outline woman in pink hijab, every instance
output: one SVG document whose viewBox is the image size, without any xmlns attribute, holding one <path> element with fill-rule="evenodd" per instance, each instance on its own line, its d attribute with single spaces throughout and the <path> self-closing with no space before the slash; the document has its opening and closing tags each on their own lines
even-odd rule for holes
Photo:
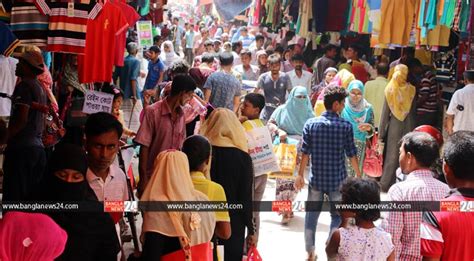
<svg viewBox="0 0 474 261">
<path fill-rule="evenodd" d="M 35 213 L 12 212 L 14 211 L 5 214 L 0 221 L 0 261 L 52 261 L 60 255 L 64 250 L 67 239 L 67 233 L 48 216 L 43 214 Z"/>
</svg>

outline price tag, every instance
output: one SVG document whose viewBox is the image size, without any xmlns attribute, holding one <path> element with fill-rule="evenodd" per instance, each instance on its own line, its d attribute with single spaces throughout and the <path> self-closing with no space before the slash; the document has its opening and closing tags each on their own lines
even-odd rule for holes
<svg viewBox="0 0 474 261">
<path fill-rule="evenodd" d="M 67 16 L 70 17 L 74 17 L 74 2 L 69 2 L 68 5 L 67 12 Z"/>
</svg>

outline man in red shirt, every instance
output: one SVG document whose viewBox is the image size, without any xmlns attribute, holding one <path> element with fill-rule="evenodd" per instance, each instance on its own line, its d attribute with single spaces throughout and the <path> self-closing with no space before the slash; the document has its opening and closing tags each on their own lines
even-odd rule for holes
<svg viewBox="0 0 474 261">
<path fill-rule="evenodd" d="M 210 53 L 203 53 L 200 58 L 201 58 L 201 64 L 190 69 L 189 72 L 190 76 L 194 79 L 198 87 L 202 90 L 204 85 L 207 80 L 207 79 L 214 71 L 212 68 L 215 59 L 214 56 Z"/>
<path fill-rule="evenodd" d="M 441 201 L 441 205 L 459 206 L 457 211 L 445 211 L 441 206 L 441 212 L 425 212 L 423 216 L 423 221 L 420 228 L 421 246 L 421 255 L 425 258 L 422 260 L 474 260 L 474 175 L 474 132 L 470 131 L 460 131 L 453 134 L 445 145 L 443 154 L 443 169 L 446 179 L 452 190 L 450 196 Z"/>
</svg>

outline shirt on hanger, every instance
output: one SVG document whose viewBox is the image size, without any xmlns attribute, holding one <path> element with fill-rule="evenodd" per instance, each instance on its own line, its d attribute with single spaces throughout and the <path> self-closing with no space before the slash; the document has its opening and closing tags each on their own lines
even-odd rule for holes
<svg viewBox="0 0 474 261">
<path fill-rule="evenodd" d="M 11 28 L 14 33 L 21 42 L 22 45 L 34 45 L 42 48 L 46 47 L 47 43 L 48 21 L 48 17 L 40 12 L 35 5 L 35 0 L 17 0 L 12 2 L 11 17 L 10 22 Z"/>
<path fill-rule="evenodd" d="M 121 9 L 122 13 L 130 27 L 133 27 L 140 17 L 134 8 L 127 4 L 121 1 L 115 1 L 111 3 Z M 117 66 L 124 66 L 124 53 L 126 45 L 126 30 L 123 30 L 117 37 L 115 48 L 115 55 L 114 64 Z"/>
<path fill-rule="evenodd" d="M 79 79 L 81 83 L 106 82 L 110 82 L 112 79 L 112 74 L 116 50 L 110 47 L 115 47 L 117 36 L 125 30 L 128 26 L 128 24 L 120 9 L 116 6 L 109 2 L 107 2 L 102 8 L 102 10 L 95 20 L 87 20 L 87 32 L 84 56 L 78 56 L 78 67 Z"/>
<path fill-rule="evenodd" d="M 36 5 L 39 11 L 43 14 L 49 15 L 49 21 L 48 42 L 47 51 L 81 54 L 84 54 L 86 43 L 86 33 L 88 20 L 96 18 L 102 8 L 102 4 L 92 0 L 88 4 L 84 3 L 68 2 L 54 2 L 51 0 L 36 0 Z"/>
<path fill-rule="evenodd" d="M 0 54 L 0 68 L 2 68 L 0 71 L 0 81 L 2 84 L 0 88 L 0 92 L 5 93 L 9 95 L 12 95 L 14 91 L 17 78 L 15 72 L 18 61 L 17 59 L 10 57 L 6 57 Z M 6 117 L 10 116 L 11 112 L 11 100 L 2 98 L 2 102 L 0 102 L 0 117 Z"/>
<path fill-rule="evenodd" d="M 4 23 L 0 21 L 0 38 L 2 39 L 0 42 L 0 54 L 1 54 L 7 57 L 10 56 L 14 49 L 19 45 L 19 41 L 11 31 L 9 27 Z"/>
</svg>

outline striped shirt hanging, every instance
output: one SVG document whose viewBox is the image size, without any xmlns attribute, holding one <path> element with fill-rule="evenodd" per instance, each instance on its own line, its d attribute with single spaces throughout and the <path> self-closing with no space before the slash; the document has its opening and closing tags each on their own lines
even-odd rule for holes
<svg viewBox="0 0 474 261">
<path fill-rule="evenodd" d="M 101 10 L 103 5 L 92 0 L 88 3 L 80 2 L 54 2 L 50 0 L 37 0 L 36 4 L 41 13 L 44 14 L 49 15 L 49 28 L 47 40 L 47 49 L 48 51 L 69 53 L 84 54 L 85 49 L 87 22 L 88 19 L 95 19 Z"/>
<path fill-rule="evenodd" d="M 21 41 L 21 45 L 34 45 L 42 48 L 46 47 L 47 43 L 48 19 L 46 15 L 40 13 L 36 7 L 33 0 L 17 0 L 13 2 L 11 13 L 11 19 L 10 23 L 11 29 L 17 37 Z"/>
</svg>

